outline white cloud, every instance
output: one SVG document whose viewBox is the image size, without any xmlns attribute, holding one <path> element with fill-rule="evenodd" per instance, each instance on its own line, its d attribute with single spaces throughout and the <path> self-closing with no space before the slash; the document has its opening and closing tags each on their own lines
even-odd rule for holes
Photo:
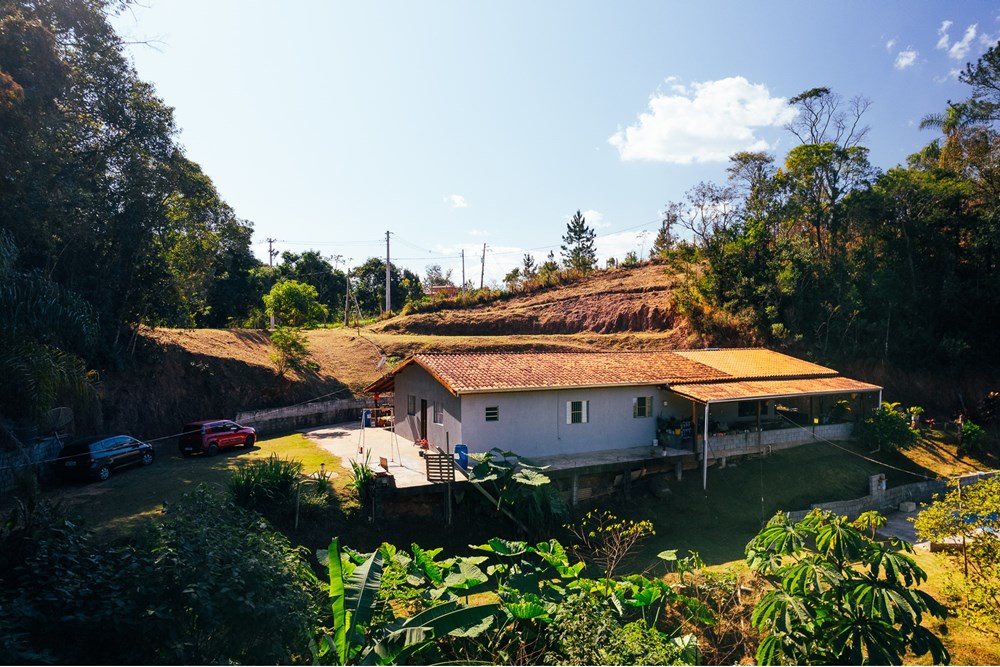
<svg viewBox="0 0 1000 667">
<path fill-rule="evenodd" d="M 639 259 L 646 259 L 655 235 L 647 235 L 644 240 L 641 232 L 629 231 L 598 237 L 595 243 L 599 266 L 603 267 L 607 259 L 612 257 L 620 261 L 624 260 L 628 252 L 635 252 Z"/>
<path fill-rule="evenodd" d="M 936 49 L 948 49 L 950 41 L 950 38 L 948 32 L 953 22 L 949 20 L 944 20 L 938 30 L 939 39 L 936 45 Z"/>
<path fill-rule="evenodd" d="M 895 38 L 891 38 L 886 42 L 885 47 L 887 51 L 891 51 L 894 47 L 896 44 L 896 40 Z"/>
<path fill-rule="evenodd" d="M 611 226 L 611 224 L 604 221 L 604 216 L 601 212 L 591 209 L 589 209 L 581 212 L 586 221 L 587 225 L 595 229 L 607 228 Z"/>
<path fill-rule="evenodd" d="M 608 139 L 609 143 L 618 149 L 621 161 L 646 160 L 683 164 L 726 161 L 734 152 L 767 150 L 772 147 L 763 139 L 755 135 L 755 128 L 780 127 L 794 118 L 798 110 L 788 106 L 786 98 L 771 96 L 765 85 L 749 83 L 744 77 L 730 77 L 723 79 L 685 85 L 675 83 L 675 78 L 667 79 L 672 94 L 657 93 L 650 98 L 648 111 L 640 114 L 635 124 L 617 132 Z"/>
<path fill-rule="evenodd" d="M 463 195 L 453 194 L 445 197 L 443 199 L 446 203 L 450 203 L 453 209 L 466 208 L 468 205 Z"/>
<path fill-rule="evenodd" d="M 917 50 L 913 49 L 908 49 L 898 53 L 893 66 L 897 69 L 902 70 L 912 66 L 916 61 L 919 54 Z"/>
<path fill-rule="evenodd" d="M 978 24 L 972 24 L 967 27 L 961 40 L 952 42 L 949 33 L 949 31 L 954 22 L 947 20 L 943 21 L 938 31 L 939 38 L 935 48 L 947 51 L 948 57 L 957 60 L 964 60 L 970 51 L 972 44 L 976 41 L 976 37 L 978 29 Z"/>
<path fill-rule="evenodd" d="M 952 44 L 948 51 L 949 57 L 956 60 L 964 60 L 966 57 L 975 39 L 977 31 L 977 24 L 972 24 L 967 28 L 962 40 Z"/>
<path fill-rule="evenodd" d="M 472 236 L 481 237 L 490 235 L 488 231 L 474 228 L 467 233 Z"/>
</svg>

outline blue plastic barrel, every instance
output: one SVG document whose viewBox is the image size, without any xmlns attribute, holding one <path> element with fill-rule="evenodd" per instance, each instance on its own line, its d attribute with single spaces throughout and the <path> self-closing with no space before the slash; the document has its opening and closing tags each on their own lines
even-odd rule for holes
<svg viewBox="0 0 1000 667">
<path fill-rule="evenodd" d="M 463 444 L 456 444 L 455 449 L 455 454 L 457 458 L 459 466 L 463 469 L 467 469 L 468 465 L 468 447 Z"/>
<path fill-rule="evenodd" d="M 363 411 L 362 419 L 364 427 L 372 427 L 372 411 L 367 409 Z"/>
</svg>

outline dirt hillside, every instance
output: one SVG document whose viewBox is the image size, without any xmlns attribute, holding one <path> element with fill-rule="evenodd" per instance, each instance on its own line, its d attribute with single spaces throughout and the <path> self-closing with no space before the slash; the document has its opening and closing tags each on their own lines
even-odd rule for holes
<svg viewBox="0 0 1000 667">
<path fill-rule="evenodd" d="M 394 318 L 375 326 L 374 330 L 383 332 L 452 335 L 570 334 L 581 333 L 658 332 L 668 336 L 672 346 L 691 347 L 691 330 L 677 313 L 673 297 L 675 278 L 660 265 L 647 265 L 638 268 L 603 271 L 571 284 L 468 309 L 443 311 Z"/>
</svg>

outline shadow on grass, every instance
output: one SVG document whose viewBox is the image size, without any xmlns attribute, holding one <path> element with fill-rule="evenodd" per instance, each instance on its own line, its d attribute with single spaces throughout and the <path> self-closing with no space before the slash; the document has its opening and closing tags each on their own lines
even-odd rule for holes
<svg viewBox="0 0 1000 667">
<path fill-rule="evenodd" d="M 669 549 L 680 549 L 679 556 L 695 550 L 710 565 L 744 559 L 745 546 L 777 511 L 807 510 L 814 503 L 854 499 L 868 494 L 870 475 L 885 473 L 889 487 L 921 481 L 934 474 L 898 454 L 872 453 L 852 443 L 838 443 L 836 447 L 825 443 L 815 443 L 763 456 L 742 458 L 723 469 L 713 467 L 708 470 L 707 489 L 703 489 L 701 471 L 686 471 L 681 482 L 671 479 L 669 497 L 658 499 L 636 484 L 630 502 L 618 497 L 577 509 L 581 515 L 593 507 L 606 509 L 623 518 L 652 521 L 656 534 L 642 544 L 641 552 L 628 565 L 631 570 L 640 571 L 658 562 L 657 553 Z M 902 469 L 894 471 L 885 464 Z"/>
</svg>

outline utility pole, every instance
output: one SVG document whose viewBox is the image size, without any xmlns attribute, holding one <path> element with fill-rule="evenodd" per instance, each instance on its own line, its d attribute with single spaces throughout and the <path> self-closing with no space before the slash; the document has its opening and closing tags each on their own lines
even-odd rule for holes
<svg viewBox="0 0 1000 667">
<path fill-rule="evenodd" d="M 464 300 L 466 292 L 465 262 L 465 253 L 463 248 L 461 251 L 462 283 L 461 284 L 462 296 Z"/>
<path fill-rule="evenodd" d="M 278 253 L 279 252 L 273 249 L 273 244 L 278 240 L 273 238 L 267 238 L 266 241 L 268 242 L 269 248 L 268 252 L 269 258 L 269 268 L 273 268 L 273 260 Z M 274 314 L 272 310 L 269 321 L 270 323 L 270 329 L 274 331 L 276 323 Z"/>
<path fill-rule="evenodd" d="M 345 303 L 344 320 L 344 326 L 346 329 L 349 325 L 349 316 L 350 294 L 350 270 L 351 269 L 347 268 L 346 275 Z"/>
<path fill-rule="evenodd" d="M 386 281 L 385 285 L 386 297 L 385 315 L 387 319 L 390 315 L 391 311 L 390 271 L 390 249 L 389 245 L 390 239 L 390 232 L 386 230 Z"/>
<path fill-rule="evenodd" d="M 482 258 L 481 265 L 481 273 L 480 290 L 482 290 L 484 285 L 485 256 L 487 247 L 487 243 L 484 243 L 483 248 Z"/>
<path fill-rule="evenodd" d="M 278 255 L 278 251 L 273 249 L 273 244 L 278 240 L 273 238 L 265 239 L 269 246 L 268 254 L 269 256 L 269 268 L 273 268 L 273 259 Z"/>
</svg>

